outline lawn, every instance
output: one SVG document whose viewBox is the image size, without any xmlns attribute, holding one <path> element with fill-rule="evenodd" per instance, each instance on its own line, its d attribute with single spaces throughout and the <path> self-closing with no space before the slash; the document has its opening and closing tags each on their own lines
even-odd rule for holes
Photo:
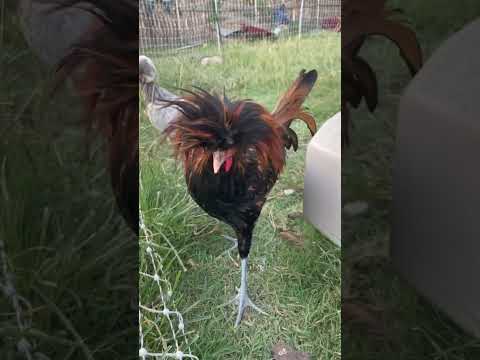
<svg viewBox="0 0 480 360">
<path fill-rule="evenodd" d="M 171 327 L 165 316 L 143 316 L 142 323 L 147 350 L 159 352 L 176 352 L 175 340 L 183 352 L 190 351 L 200 359 L 270 359 L 272 346 L 281 340 L 298 350 L 310 353 L 313 359 L 340 359 L 340 250 L 302 219 L 303 174 L 306 145 L 310 137 L 306 127 L 300 123 L 293 125 L 299 136 L 299 151 L 288 153 L 287 166 L 270 195 L 255 229 L 249 264 L 249 288 L 252 299 L 267 312 L 268 316 L 253 313 L 248 309 L 239 328 L 233 328 L 237 308 L 233 305 L 223 306 L 235 293 L 240 281 L 239 259 L 236 250 L 231 256 L 222 253 L 231 245 L 220 236 L 233 233 L 231 229 L 205 214 L 189 197 L 184 181 L 182 168 L 173 160 L 168 142 L 162 142 L 160 135 L 144 116 L 141 105 L 140 139 L 141 181 L 140 207 L 145 226 L 141 239 L 140 264 L 142 273 L 154 274 L 146 247 L 153 247 L 164 276 L 171 284 L 171 298 L 168 293 L 166 285 L 162 283 L 163 304 L 158 288 L 151 278 L 142 275 L 140 285 L 140 298 L 143 305 L 162 310 L 164 304 L 183 313 L 186 337 Z M 231 44 L 226 47 L 224 64 L 199 67 L 199 56 L 155 58 L 160 85 L 172 91 L 194 85 L 226 94 L 232 98 L 250 98 L 272 109 L 279 95 L 288 88 L 301 69 L 317 69 L 320 77 L 306 104 L 319 123 L 340 110 L 340 38 L 338 34 L 326 33 L 315 37 L 274 42 Z"/>
<path fill-rule="evenodd" d="M 357 320 L 354 326 L 345 322 L 343 330 L 343 354 L 346 359 L 470 359 L 480 358 L 480 342 L 462 331 L 436 308 L 423 299 L 399 277 L 391 265 L 389 253 L 391 194 L 391 174 L 395 140 L 397 110 L 400 97 L 411 77 L 396 48 L 385 38 L 373 38 L 362 50 L 362 54 L 376 71 L 379 82 L 379 108 L 371 115 L 364 106 L 351 114 L 355 125 L 352 132 L 352 145 L 342 153 L 342 199 L 345 203 L 358 200 L 369 202 L 369 212 L 353 218 L 344 217 L 342 223 L 342 299 L 359 306 L 347 314 Z M 405 15 L 417 33 L 426 59 L 449 35 L 458 30 L 478 13 L 478 1 L 467 1 L 453 9 L 448 1 L 427 2 L 409 1 L 391 1 L 392 6 L 404 9 Z M 435 2 L 435 11 L 429 8 Z"/>
</svg>

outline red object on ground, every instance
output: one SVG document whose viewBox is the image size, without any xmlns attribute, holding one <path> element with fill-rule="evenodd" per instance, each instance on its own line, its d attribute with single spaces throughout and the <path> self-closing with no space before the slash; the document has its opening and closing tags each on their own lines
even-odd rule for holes
<svg viewBox="0 0 480 360">
<path fill-rule="evenodd" d="M 240 31 L 245 34 L 248 35 L 256 37 L 273 37 L 274 35 L 271 31 L 261 28 L 249 25 L 243 24 L 241 24 L 241 26 Z"/>
<path fill-rule="evenodd" d="M 257 39 L 271 38 L 275 38 L 275 34 L 267 29 L 241 23 L 239 29 L 229 33 L 229 34 L 224 36 L 227 38 L 245 38 L 254 40 Z"/>
<path fill-rule="evenodd" d="M 323 20 L 322 24 L 322 28 L 325 29 L 337 31 L 337 32 L 340 31 L 341 27 L 341 22 L 340 17 L 336 16 L 337 17 L 329 17 Z"/>
</svg>

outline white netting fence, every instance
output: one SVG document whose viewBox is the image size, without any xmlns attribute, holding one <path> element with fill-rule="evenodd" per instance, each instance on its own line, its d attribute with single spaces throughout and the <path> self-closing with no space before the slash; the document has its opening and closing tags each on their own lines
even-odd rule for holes
<svg viewBox="0 0 480 360">
<path fill-rule="evenodd" d="M 35 343 L 22 334 L 27 333 L 31 326 L 31 319 L 28 314 L 32 313 L 32 308 L 28 300 L 21 296 L 16 289 L 13 274 L 13 269 L 10 269 L 6 248 L 3 240 L 0 236 L 0 285 L 5 301 L 9 304 L 13 312 L 1 314 L 4 319 L 6 319 L 5 324 L 14 324 L 20 336 L 13 336 L 10 340 L 16 343 L 16 352 L 21 358 L 29 360 L 38 359 L 49 359 L 42 353 L 35 350 Z M 9 322 L 10 317 L 15 317 L 15 321 Z M 7 340 L 7 335 L 4 333 L 4 339 Z"/>
<path fill-rule="evenodd" d="M 155 291 L 148 300 L 143 298 L 143 291 L 140 291 L 139 304 L 139 357 L 143 360 L 152 358 L 157 359 L 199 359 L 191 353 L 188 336 L 182 314 L 176 308 L 173 301 L 173 291 L 168 272 L 165 268 L 166 260 L 161 254 L 165 252 L 164 245 L 159 245 L 152 240 L 154 235 L 145 225 L 142 212 L 140 210 L 140 221 L 141 241 L 140 248 L 142 261 L 140 267 L 140 288 L 147 287 Z M 166 236 L 162 236 L 167 246 L 166 252 L 172 255 L 184 271 L 186 269 L 177 252 Z"/>
<path fill-rule="evenodd" d="M 140 40 L 140 53 L 151 56 L 175 53 L 196 48 L 210 44 L 221 45 L 226 42 L 236 39 L 278 38 L 282 37 L 299 36 L 326 31 L 340 31 L 341 0 L 140 0 L 139 32 Z"/>
</svg>

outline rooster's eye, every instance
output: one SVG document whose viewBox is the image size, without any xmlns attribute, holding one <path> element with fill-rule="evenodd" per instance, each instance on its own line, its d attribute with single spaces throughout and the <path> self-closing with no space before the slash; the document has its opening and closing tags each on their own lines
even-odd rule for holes
<svg viewBox="0 0 480 360">
<path fill-rule="evenodd" d="M 231 133 L 231 137 L 233 140 L 234 145 L 235 143 L 239 143 L 241 139 L 241 133 L 237 130 L 233 130 Z"/>
<path fill-rule="evenodd" d="M 234 140 L 229 136 L 223 138 L 217 142 L 217 147 L 221 149 L 227 149 L 234 145 Z"/>
</svg>

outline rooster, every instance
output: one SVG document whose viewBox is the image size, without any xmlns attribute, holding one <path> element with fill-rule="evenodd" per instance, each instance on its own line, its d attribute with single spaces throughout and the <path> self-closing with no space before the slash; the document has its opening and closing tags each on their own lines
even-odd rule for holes
<svg viewBox="0 0 480 360">
<path fill-rule="evenodd" d="M 238 251 L 241 259 L 241 284 L 238 294 L 232 301 L 238 301 L 238 312 L 234 326 L 239 326 L 245 309 L 249 306 L 261 313 L 265 313 L 250 300 L 247 289 L 247 262 L 251 246 L 254 227 L 264 205 L 268 194 L 276 182 L 285 164 L 286 150 L 292 147 L 296 151 L 298 147 L 297 135 L 290 127 L 293 120 L 300 119 L 306 123 L 312 135 L 316 132 L 315 118 L 301 107 L 315 84 L 318 73 L 314 70 L 308 72 L 303 70 L 290 88 L 280 99 L 272 114 L 262 106 L 250 100 L 232 101 L 225 96 L 221 97 L 198 88 L 193 91 L 187 91 L 185 96 L 175 101 L 169 101 L 169 106 L 175 106 L 179 113 L 163 132 L 170 138 L 176 156 L 183 161 L 186 182 L 189 192 L 198 205 L 210 215 L 231 226 L 235 232 Z"/>
</svg>

